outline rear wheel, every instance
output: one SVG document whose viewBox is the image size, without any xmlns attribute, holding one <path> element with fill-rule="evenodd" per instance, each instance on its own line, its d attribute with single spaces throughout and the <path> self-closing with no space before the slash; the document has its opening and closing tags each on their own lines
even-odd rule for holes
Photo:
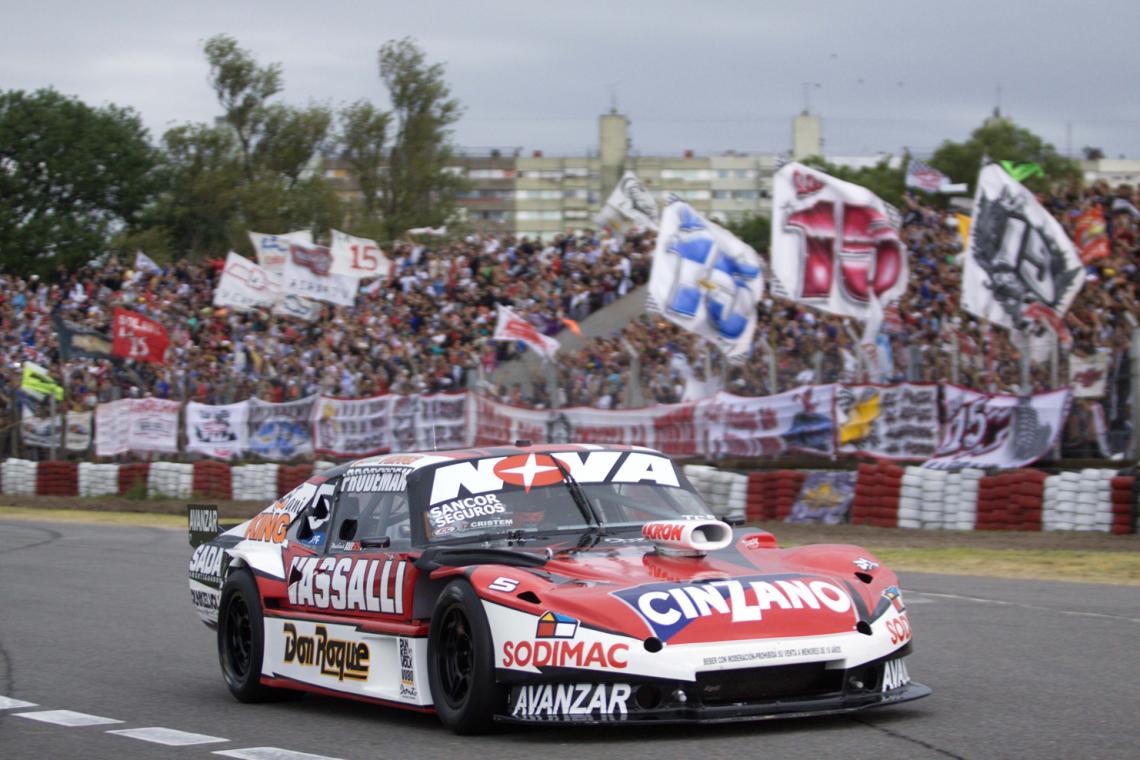
<svg viewBox="0 0 1140 760">
<path fill-rule="evenodd" d="M 493 644 L 488 623 L 480 601 L 467 581 L 456 580 L 446 586 L 437 601 L 430 626 L 428 654 L 429 683 L 435 708 L 443 724 L 457 733 L 465 734 L 486 732 L 493 728 L 493 715 L 505 711 L 507 705 L 506 690 L 495 681 Z"/>
<path fill-rule="evenodd" d="M 225 681 L 232 694 L 241 702 L 260 702 L 279 697 L 283 691 L 262 685 L 260 681 L 264 647 L 264 630 L 262 610 L 256 582 L 248 570 L 240 569 L 232 573 L 223 586 L 219 608 L 217 639 L 220 664 Z"/>
</svg>

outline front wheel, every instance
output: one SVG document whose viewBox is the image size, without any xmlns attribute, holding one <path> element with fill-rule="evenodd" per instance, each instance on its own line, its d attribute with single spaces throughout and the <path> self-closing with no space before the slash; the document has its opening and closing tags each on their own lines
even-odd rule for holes
<svg viewBox="0 0 1140 760">
<path fill-rule="evenodd" d="M 428 655 L 429 682 L 435 709 L 444 725 L 456 733 L 465 734 L 488 732 L 492 728 L 494 715 L 505 710 L 507 705 L 506 690 L 495 681 L 494 650 L 489 626 L 480 601 L 468 582 L 457 580 L 446 586 L 437 600 L 430 625 Z"/>
<path fill-rule="evenodd" d="M 217 638 L 219 658 L 224 679 L 232 694 L 240 701 L 249 703 L 264 701 L 278 697 L 280 690 L 264 686 L 260 681 L 264 647 L 264 627 L 260 597 L 255 580 L 248 570 L 240 569 L 232 573 L 223 586 L 219 608 Z"/>
</svg>

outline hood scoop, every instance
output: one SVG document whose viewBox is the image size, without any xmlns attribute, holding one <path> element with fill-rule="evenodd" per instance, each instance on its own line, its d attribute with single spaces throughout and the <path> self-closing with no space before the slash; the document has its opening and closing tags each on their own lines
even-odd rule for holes
<svg viewBox="0 0 1140 760">
<path fill-rule="evenodd" d="M 733 532 L 729 524 L 716 520 L 685 520 L 653 521 L 645 524 L 642 529 L 643 537 L 651 541 L 659 554 L 676 556 L 699 557 L 726 547 L 733 541 Z"/>
</svg>

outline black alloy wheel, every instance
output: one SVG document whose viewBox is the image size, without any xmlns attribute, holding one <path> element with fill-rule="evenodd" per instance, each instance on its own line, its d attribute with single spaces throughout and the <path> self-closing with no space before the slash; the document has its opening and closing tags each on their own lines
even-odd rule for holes
<svg viewBox="0 0 1140 760">
<path fill-rule="evenodd" d="M 507 689 L 496 682 L 493 644 L 489 625 L 479 598 L 466 580 L 455 580 L 444 588 L 437 600 L 430 625 L 428 648 L 428 671 L 430 688 L 435 709 L 442 722 L 454 732 L 462 734 L 484 733 L 494 729 L 493 717 L 507 710 Z"/>
</svg>

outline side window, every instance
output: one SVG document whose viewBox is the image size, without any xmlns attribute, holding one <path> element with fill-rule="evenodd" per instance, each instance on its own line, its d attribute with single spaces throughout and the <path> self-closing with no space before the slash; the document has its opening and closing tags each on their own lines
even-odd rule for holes
<svg viewBox="0 0 1140 760">
<path fill-rule="evenodd" d="M 308 547 L 319 551 L 325 548 L 328 538 L 332 515 L 320 515 L 318 506 L 322 501 L 321 497 L 325 497 L 324 501 L 330 504 L 339 479 L 335 479 L 321 484 L 309 499 L 305 507 L 299 514 L 290 527 L 289 538 Z"/>
<path fill-rule="evenodd" d="M 407 548 L 410 544 L 410 524 L 407 497 L 404 491 L 343 492 L 338 496 L 331 526 L 329 551 L 354 551 L 385 548 Z"/>
</svg>

